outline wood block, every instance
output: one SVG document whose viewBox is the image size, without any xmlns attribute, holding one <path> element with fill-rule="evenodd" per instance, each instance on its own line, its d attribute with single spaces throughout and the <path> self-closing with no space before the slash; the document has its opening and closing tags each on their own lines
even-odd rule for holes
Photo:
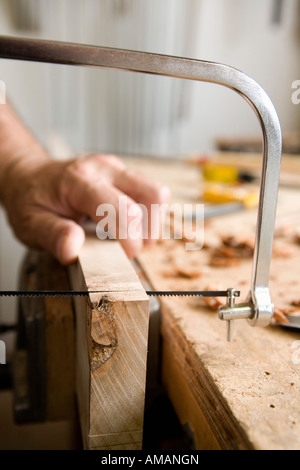
<svg viewBox="0 0 300 470">
<path fill-rule="evenodd" d="M 75 297 L 77 348 L 77 393 L 82 434 L 85 449 L 141 449 L 142 445 L 144 411 L 149 311 L 149 300 L 131 264 L 118 242 L 112 241 L 102 241 L 89 236 L 81 252 L 78 263 L 70 268 L 71 285 L 74 290 L 101 291 L 97 293 L 90 293 L 88 297 Z"/>
</svg>

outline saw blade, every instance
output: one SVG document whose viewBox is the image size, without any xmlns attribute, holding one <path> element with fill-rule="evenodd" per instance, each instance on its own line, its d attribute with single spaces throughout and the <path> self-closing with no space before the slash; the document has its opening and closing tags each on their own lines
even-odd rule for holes
<svg viewBox="0 0 300 470">
<path fill-rule="evenodd" d="M 229 292 L 225 291 L 146 291 L 147 295 L 152 296 L 193 296 L 212 297 L 227 297 Z M 239 291 L 236 291 L 236 296 L 240 295 Z"/>
<path fill-rule="evenodd" d="M 0 291 L 0 296 L 13 297 L 52 297 L 81 296 L 87 296 L 90 294 L 107 294 L 120 291 L 104 291 L 100 290 L 78 291 L 45 291 L 47 290 L 39 291 L 15 290 L 10 291 L 6 290 L 4 291 Z M 202 291 L 163 291 L 145 290 L 146 294 L 149 296 L 191 296 L 214 297 L 228 297 L 228 291 L 210 291 L 206 290 Z M 235 296 L 239 297 L 240 292 L 235 290 Z"/>
</svg>

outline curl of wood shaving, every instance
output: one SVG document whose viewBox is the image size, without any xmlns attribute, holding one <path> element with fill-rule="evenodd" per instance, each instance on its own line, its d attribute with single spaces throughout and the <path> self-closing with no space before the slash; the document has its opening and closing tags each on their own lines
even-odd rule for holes
<svg viewBox="0 0 300 470">
<path fill-rule="evenodd" d="M 244 235 L 227 235 L 221 237 L 222 244 L 227 247 L 230 247 L 239 257 L 248 258 L 253 256 L 254 250 L 254 239 L 248 236 Z"/>
<path fill-rule="evenodd" d="M 291 311 L 292 310 L 283 308 L 275 307 L 273 317 L 278 323 L 285 324 L 289 323 L 288 319 L 287 319 L 286 315 L 291 313 Z"/>
<path fill-rule="evenodd" d="M 215 267 L 225 267 L 236 266 L 240 263 L 242 259 L 248 259 L 253 257 L 255 243 L 253 238 L 245 235 L 226 235 L 221 237 L 221 243 L 212 253 L 210 262 L 210 266 Z M 292 251 L 290 247 L 285 245 L 274 244 L 273 249 L 273 257 L 286 257 L 292 255 Z"/>
<path fill-rule="evenodd" d="M 212 252 L 210 260 L 209 265 L 213 267 L 224 267 L 235 266 L 239 265 L 240 261 L 236 256 L 234 252 L 231 248 L 225 247 L 221 247 L 217 248 Z"/>
<path fill-rule="evenodd" d="M 206 305 L 207 306 L 213 311 L 217 311 L 219 307 L 223 305 L 223 301 L 222 303 L 217 297 L 203 297 L 202 300 Z"/>
<path fill-rule="evenodd" d="M 179 276 L 190 279 L 197 278 L 201 277 L 203 274 L 201 270 L 196 268 L 190 267 L 176 266 L 175 264 L 174 268 L 174 272 Z"/>
<path fill-rule="evenodd" d="M 254 241 L 247 236 L 241 235 L 225 235 L 221 237 L 221 243 L 218 247 L 213 250 L 210 261 L 210 266 L 215 267 L 224 267 L 235 266 L 239 265 L 242 258 L 249 258 L 253 256 L 254 248 Z"/>
<path fill-rule="evenodd" d="M 171 264 L 173 265 L 169 269 L 165 269 L 161 272 L 164 276 L 169 278 L 174 277 L 178 277 L 188 279 L 194 279 L 199 278 L 203 276 L 203 271 L 195 267 L 189 267 L 179 266 L 175 264 Z"/>
<path fill-rule="evenodd" d="M 217 297 L 201 297 L 201 301 L 211 310 L 215 312 L 216 311 L 217 311 L 220 306 L 224 305 L 224 301 Z M 207 291 L 213 290 L 211 291 L 218 290 L 223 290 L 219 287 L 221 286 L 212 285 L 208 285 L 210 286 L 206 286 L 204 290 L 209 290 Z"/>
</svg>

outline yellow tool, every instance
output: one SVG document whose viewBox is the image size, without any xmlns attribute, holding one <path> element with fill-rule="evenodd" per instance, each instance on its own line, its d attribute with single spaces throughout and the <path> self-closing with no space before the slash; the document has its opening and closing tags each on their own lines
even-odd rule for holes
<svg viewBox="0 0 300 470">
<path fill-rule="evenodd" d="M 254 181 L 255 177 L 247 172 L 242 171 L 235 166 L 231 165 L 215 163 L 204 157 L 197 160 L 197 164 L 200 165 L 203 182 L 203 188 L 202 197 L 204 201 L 215 204 L 238 203 L 242 204 L 245 207 L 256 207 L 259 199 L 259 192 L 257 188 L 248 185 L 240 184 L 242 183 Z"/>
<path fill-rule="evenodd" d="M 213 182 L 217 182 L 229 184 L 247 182 L 252 182 L 258 179 L 257 177 L 248 171 L 241 170 L 241 169 L 233 165 L 227 164 L 222 164 L 211 161 L 207 158 L 203 157 L 203 158 L 198 159 L 197 163 L 200 165 L 202 176 L 205 181 Z"/>
<path fill-rule="evenodd" d="M 208 202 L 216 204 L 228 203 L 233 202 L 239 202 L 243 204 L 246 208 L 256 207 L 258 203 L 259 199 L 259 193 L 256 188 L 252 189 L 248 187 L 244 186 L 213 183 L 204 183 L 204 186 L 202 195 L 204 202 Z"/>
<path fill-rule="evenodd" d="M 205 181 L 212 181 L 226 183 L 234 183 L 239 181 L 239 172 L 236 167 L 228 165 L 220 165 L 212 163 L 205 163 L 201 165 L 202 169 L 202 174 Z"/>
</svg>

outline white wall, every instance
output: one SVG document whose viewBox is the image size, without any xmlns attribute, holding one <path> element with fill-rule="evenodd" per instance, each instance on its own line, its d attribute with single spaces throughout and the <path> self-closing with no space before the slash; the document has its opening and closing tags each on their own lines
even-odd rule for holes
<svg viewBox="0 0 300 470">
<path fill-rule="evenodd" d="M 141 50 L 218 61 L 239 68 L 260 83 L 274 102 L 284 131 L 299 129 L 300 109 L 291 103 L 291 82 L 300 77 L 299 45 L 300 41 L 300 19 L 299 0 L 286 0 L 283 4 L 282 16 L 279 24 L 272 24 L 272 13 L 277 0 L 176 0 L 64 0 L 25 0 L 0 0 L 0 33 L 62 40 Z M 255 116 L 247 104 L 232 92 L 216 85 L 202 84 L 173 79 L 121 72 L 98 70 L 41 64 L 30 64 L 5 61 L 5 67 L 0 68 L 3 79 L 7 81 L 7 88 L 21 114 L 34 129 L 41 140 L 53 150 L 54 135 L 59 134 L 75 152 L 88 151 L 110 151 L 120 153 L 142 153 L 177 154 L 212 149 L 216 137 L 225 134 L 242 134 L 259 132 Z M 32 6 L 32 16 L 36 18 L 39 29 L 30 31 L 15 28 L 16 20 L 22 18 L 22 10 L 13 10 L 14 5 Z"/>
<path fill-rule="evenodd" d="M 279 24 L 272 24 L 272 13 L 276 0 L 256 1 L 224 0 L 222 1 L 206 1 L 202 2 L 198 57 L 221 62 L 234 66 L 252 77 L 264 88 L 271 98 L 278 112 L 283 131 L 300 130 L 300 106 L 293 105 L 291 101 L 291 82 L 300 76 L 300 4 L 299 0 L 284 0 L 281 20 Z M 205 91 L 199 87 L 196 91 L 195 101 L 198 111 L 194 110 L 194 117 L 190 133 L 192 140 L 190 146 L 196 148 L 200 146 L 197 140 L 197 128 L 201 147 L 211 148 L 216 136 L 223 134 L 235 135 L 259 132 L 257 121 L 248 105 L 230 91 L 212 86 Z"/>
<path fill-rule="evenodd" d="M 106 151 L 120 153 L 154 153 L 169 155 L 213 150 L 215 138 L 221 135 L 251 134 L 260 132 L 256 118 L 247 103 L 231 91 L 216 85 L 202 84 L 173 79 L 110 71 L 10 61 L 0 62 L 0 78 L 6 82 L 7 92 L 24 120 L 56 158 L 84 151 Z M 237 67 L 258 81 L 271 97 L 278 112 L 283 131 L 298 130 L 300 123 L 300 107 L 291 104 L 291 82 L 300 78 L 299 46 L 300 42 L 300 19 L 299 0 L 287 0 L 283 2 L 282 16 L 278 24 L 272 23 L 272 12 L 277 0 L 163 0 L 34 0 L 0 0 L 0 34 L 27 36 L 141 50 L 217 61 Z M 10 289 L 16 286 L 18 262 L 24 250 L 14 239 L 1 214 L 0 223 L 0 287 Z M 0 320 L 11 316 L 12 306 L 2 302 Z M 30 18 L 36 22 L 37 29 L 24 30 Z"/>
</svg>

